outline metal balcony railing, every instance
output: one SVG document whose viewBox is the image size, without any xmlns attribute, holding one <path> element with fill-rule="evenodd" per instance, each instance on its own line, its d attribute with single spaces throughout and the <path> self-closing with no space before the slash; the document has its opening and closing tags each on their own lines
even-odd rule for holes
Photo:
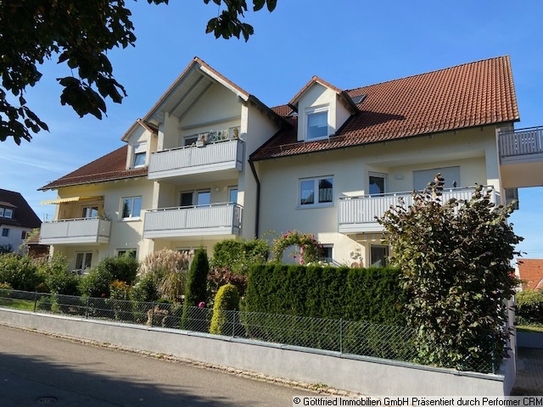
<svg viewBox="0 0 543 407">
<path fill-rule="evenodd" d="M 109 241 L 111 226 L 111 221 L 98 218 L 77 218 L 75 219 L 67 219 L 50 222 L 46 222 L 42 223 L 40 233 L 40 244 L 75 244 L 108 243 Z"/>
<path fill-rule="evenodd" d="M 528 128 L 509 131 L 499 133 L 499 147 L 500 157 L 509 157 L 526 155 L 531 154 L 543 154 L 543 127 L 531 127 L 533 128 Z"/>
</svg>

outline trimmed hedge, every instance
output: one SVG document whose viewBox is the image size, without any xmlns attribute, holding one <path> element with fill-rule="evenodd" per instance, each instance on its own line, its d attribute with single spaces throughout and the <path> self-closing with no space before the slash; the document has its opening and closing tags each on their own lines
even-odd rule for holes
<svg viewBox="0 0 543 407">
<path fill-rule="evenodd" d="M 393 268 L 357 268 L 322 266 L 308 266 L 277 264 L 253 266 L 249 276 L 245 302 L 245 311 L 275 314 L 297 315 L 320 318 L 341 319 L 352 321 L 363 321 L 391 325 L 404 325 L 405 321 L 402 309 L 407 300 L 406 294 L 400 286 L 400 270 Z"/>
</svg>

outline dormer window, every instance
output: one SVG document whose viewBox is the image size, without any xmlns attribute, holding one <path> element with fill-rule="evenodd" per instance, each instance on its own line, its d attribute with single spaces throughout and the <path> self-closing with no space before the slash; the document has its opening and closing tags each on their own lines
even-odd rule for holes
<svg viewBox="0 0 543 407">
<path fill-rule="evenodd" d="M 306 119 L 307 127 L 306 140 L 312 140 L 319 139 L 328 137 L 328 114 L 329 110 L 328 106 L 324 106 L 326 107 L 321 107 L 309 109 L 306 112 Z"/>
<path fill-rule="evenodd" d="M 0 217 L 8 218 L 12 218 L 13 216 L 13 210 L 8 208 L 0 208 Z"/>
<path fill-rule="evenodd" d="M 146 143 L 140 143 L 142 144 L 135 145 L 134 148 L 134 159 L 133 166 L 134 168 L 139 167 L 145 166 L 146 162 Z"/>
</svg>

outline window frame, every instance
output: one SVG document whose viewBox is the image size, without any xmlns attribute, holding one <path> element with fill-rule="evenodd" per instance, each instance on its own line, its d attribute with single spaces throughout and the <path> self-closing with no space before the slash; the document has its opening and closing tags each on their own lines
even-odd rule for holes
<svg viewBox="0 0 543 407">
<path fill-rule="evenodd" d="M 134 253 L 130 256 L 135 259 L 137 258 L 137 252 L 136 248 L 130 248 L 126 249 L 122 248 L 124 249 L 116 249 L 116 257 L 120 257 L 124 255 L 126 253 Z"/>
<path fill-rule="evenodd" d="M 324 105 L 322 106 L 318 106 L 305 109 L 305 117 L 304 122 L 305 130 L 304 128 L 305 138 L 306 141 L 312 141 L 325 139 L 330 136 L 330 105 Z M 322 114 L 326 112 L 326 134 L 324 135 L 310 136 L 310 129 L 314 127 L 309 125 L 310 117 Z"/>
<path fill-rule="evenodd" d="M 9 238 L 10 232 L 10 228 L 4 227 L 1 230 L 1 237 L 5 238 Z"/>
<path fill-rule="evenodd" d="M 369 255 L 370 262 L 369 266 L 382 267 L 386 266 L 388 264 L 388 260 L 387 260 L 390 256 L 390 247 L 386 245 L 380 244 L 370 244 L 369 251 L 370 257 Z M 375 263 L 378 261 L 374 261 L 374 256 L 372 252 L 373 249 L 380 249 L 384 251 L 384 255 L 383 260 L 384 260 L 384 264 L 378 265 Z"/>
<path fill-rule="evenodd" d="M 147 143 L 146 144 L 145 142 L 134 145 L 133 156 L 132 164 L 132 168 L 138 168 L 145 167 L 147 160 Z M 141 157 L 143 157 L 143 163 L 137 161 L 141 161 Z"/>
<path fill-rule="evenodd" d="M 228 199 L 229 203 L 237 204 L 237 201 L 239 191 L 238 186 L 232 186 L 228 188 Z M 234 200 L 232 199 L 232 195 L 234 192 L 235 190 L 235 195 L 236 199 Z"/>
<path fill-rule="evenodd" d="M 142 202 L 142 197 L 141 195 L 139 196 L 133 196 L 125 197 L 121 198 L 121 202 L 120 217 L 121 219 L 126 221 L 131 220 L 138 220 L 141 218 Z M 125 204 L 125 200 L 129 200 L 131 203 L 130 209 L 129 207 L 130 216 L 125 216 L 125 209 L 124 211 Z M 137 216 L 133 216 L 134 212 L 134 202 L 138 201 L 139 199 L 139 210 Z"/>
<path fill-rule="evenodd" d="M 298 208 L 308 208 L 325 207 L 329 207 L 334 205 L 334 175 L 323 176 L 298 179 Z M 320 181 L 328 181 L 328 179 L 331 183 L 331 200 L 325 200 L 321 201 L 320 186 Z M 312 192 L 313 198 L 313 202 L 303 203 L 303 192 L 302 185 L 305 183 L 310 183 L 313 183 Z"/>
<path fill-rule="evenodd" d="M 211 206 L 211 189 L 207 189 L 191 190 L 180 191 L 179 196 L 179 208 L 187 208 L 206 207 Z M 209 203 L 199 203 L 199 198 L 200 194 L 208 194 L 209 198 Z M 191 202 L 193 202 L 189 205 L 183 204 L 183 195 L 187 195 L 190 194 L 192 195 Z"/>
<path fill-rule="evenodd" d="M 74 271 L 76 271 L 80 274 L 84 274 L 85 270 L 92 267 L 92 259 L 93 255 L 92 251 L 90 252 L 80 251 L 82 252 L 76 252 L 75 255 Z M 82 267 L 78 268 L 78 261 L 80 255 L 81 257 L 81 266 Z"/>
<path fill-rule="evenodd" d="M 372 172 L 368 172 L 368 195 L 371 196 L 383 196 L 387 193 L 388 189 L 388 174 L 384 173 Z M 378 178 L 383 180 L 383 191 L 378 193 L 372 193 L 370 189 L 371 189 L 371 178 Z"/>
<path fill-rule="evenodd" d="M 5 218 L 12 219 L 13 217 L 13 209 L 8 208 L 4 208 L 4 212 L 3 217 Z"/>
<path fill-rule="evenodd" d="M 86 206 L 82 206 L 81 209 L 82 218 L 85 219 L 94 219 L 98 218 L 99 209 L 98 205 L 88 205 Z M 86 216 L 87 215 L 88 215 L 89 210 L 91 216 Z M 95 216 L 92 216 L 93 215 L 93 211 L 95 211 Z"/>
</svg>

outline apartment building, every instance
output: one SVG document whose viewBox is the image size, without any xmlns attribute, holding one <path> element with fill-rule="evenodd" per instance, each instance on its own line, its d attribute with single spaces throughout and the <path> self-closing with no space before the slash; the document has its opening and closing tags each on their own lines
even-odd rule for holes
<svg viewBox="0 0 543 407">
<path fill-rule="evenodd" d="M 74 269 L 83 270 L 105 257 L 132 251 L 140 259 L 161 248 L 184 250 L 205 246 L 210 254 L 215 243 L 226 238 L 270 237 L 294 230 L 313 234 L 324 246 L 326 259 L 336 264 L 381 264 L 388 255 L 388 248 L 382 241 L 382 229 L 375 219 L 400 199 L 408 203 L 412 189 L 422 189 L 439 171 L 446 179 L 445 197 L 469 198 L 476 184 L 488 186 L 497 204 L 516 196 L 517 188 L 542 185 L 543 155 L 543 131 L 539 129 L 514 130 L 519 117 L 509 57 L 505 56 L 470 63 L 378 84 L 343 90 L 315 76 L 284 106 L 269 107 L 196 57 L 143 118 L 136 120 L 122 137 L 122 147 L 40 188 L 58 191 L 58 199 L 48 202 L 57 205 L 55 220 L 42 225 L 40 241 L 72 259 Z"/>
</svg>

